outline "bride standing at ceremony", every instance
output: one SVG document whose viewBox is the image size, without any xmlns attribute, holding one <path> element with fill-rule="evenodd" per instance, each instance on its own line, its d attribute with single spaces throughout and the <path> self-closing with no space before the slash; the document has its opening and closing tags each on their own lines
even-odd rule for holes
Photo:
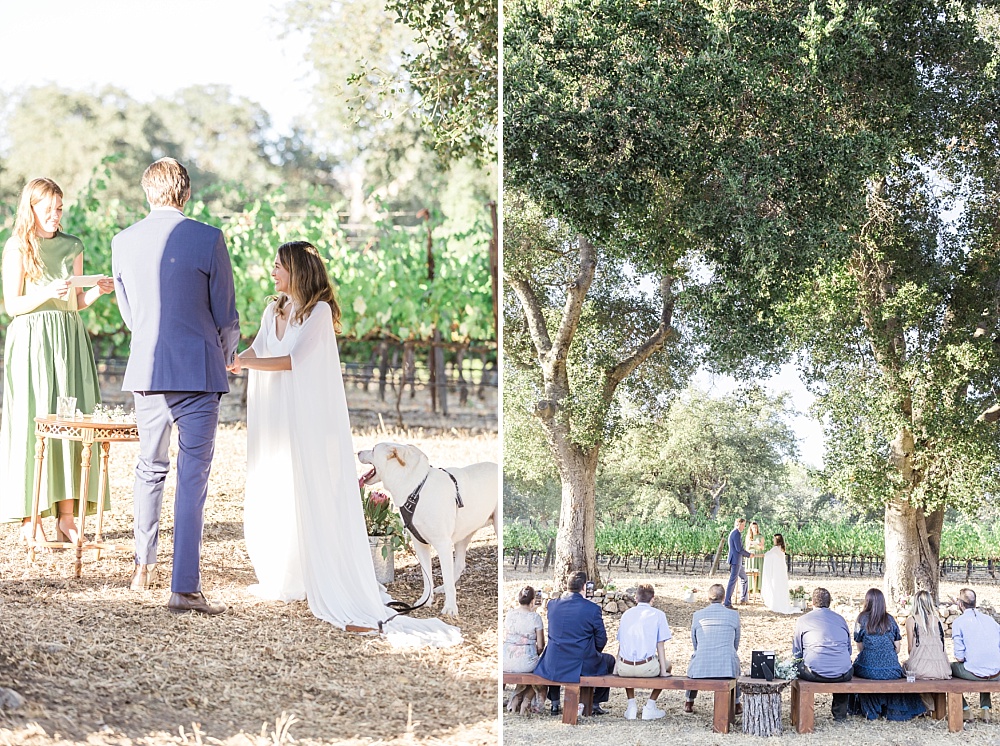
<svg viewBox="0 0 1000 746">
<path fill-rule="evenodd" d="M 772 611 L 783 614 L 791 614 L 799 612 L 791 606 L 789 598 L 789 588 L 784 540 L 782 534 L 774 534 L 774 546 L 764 555 L 762 577 L 761 595 L 764 605 Z"/>
<path fill-rule="evenodd" d="M 461 641 L 459 630 L 436 619 L 409 619 L 384 606 L 389 598 L 376 579 L 364 525 L 350 424 L 335 332 L 341 314 L 324 264 L 315 247 L 301 240 L 280 246 L 272 273 L 277 295 L 264 312 L 260 328 L 252 346 L 239 355 L 234 372 L 251 368 L 248 386 L 248 446 L 244 526 L 247 549 L 260 584 L 249 588 L 258 597 L 286 601 L 306 599 L 314 615 L 342 629 L 382 630 L 393 645 L 453 645 Z"/>
</svg>

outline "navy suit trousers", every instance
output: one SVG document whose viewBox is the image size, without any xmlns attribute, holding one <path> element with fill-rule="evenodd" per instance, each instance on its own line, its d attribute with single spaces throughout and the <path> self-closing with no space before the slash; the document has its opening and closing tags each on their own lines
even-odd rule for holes
<svg viewBox="0 0 1000 746">
<path fill-rule="evenodd" d="M 218 424 L 221 394 L 216 392 L 135 392 L 135 410 L 140 439 L 140 451 L 134 487 L 135 562 L 139 565 L 156 563 L 159 534 L 159 526 L 164 484 L 170 464 L 168 449 L 172 428 L 176 424 L 178 432 L 177 484 L 176 482 L 171 591 L 178 593 L 201 592 L 200 559 L 205 504 Z"/>
<path fill-rule="evenodd" d="M 737 579 L 742 581 L 740 601 L 745 604 L 748 599 L 748 580 L 743 565 L 742 560 L 738 559 L 736 563 L 730 565 L 730 575 L 726 590 L 724 605 L 730 606 L 732 603 L 732 598 L 736 585 Z"/>
</svg>

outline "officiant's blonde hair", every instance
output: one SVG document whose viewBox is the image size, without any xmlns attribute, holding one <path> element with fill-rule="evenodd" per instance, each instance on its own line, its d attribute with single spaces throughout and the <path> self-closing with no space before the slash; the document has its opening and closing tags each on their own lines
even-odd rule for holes
<svg viewBox="0 0 1000 746">
<path fill-rule="evenodd" d="M 22 257 L 22 266 L 27 279 L 35 281 L 41 278 L 43 267 L 40 256 L 40 246 L 36 230 L 36 221 L 33 209 L 34 205 L 49 197 L 64 197 L 61 188 L 49 178 L 35 178 L 27 183 L 21 193 L 16 214 L 13 234 Z"/>
<path fill-rule="evenodd" d="M 284 244 L 278 248 L 278 258 L 289 275 L 289 285 L 293 296 L 299 299 L 301 305 L 294 311 L 294 321 L 299 325 L 309 316 L 314 306 L 321 301 L 327 302 L 331 309 L 334 328 L 338 334 L 341 330 L 340 319 L 342 314 L 325 266 L 316 247 L 305 241 L 292 241 Z M 280 314 L 290 301 L 289 295 L 282 294 L 277 297 L 277 310 Z"/>
</svg>

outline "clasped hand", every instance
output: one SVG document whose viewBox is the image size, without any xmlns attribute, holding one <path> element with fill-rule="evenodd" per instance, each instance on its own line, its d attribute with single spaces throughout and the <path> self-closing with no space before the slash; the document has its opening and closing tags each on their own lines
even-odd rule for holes
<svg viewBox="0 0 1000 746">
<path fill-rule="evenodd" d="M 50 298 L 64 300 L 68 298 L 70 291 L 70 283 L 67 278 L 53 280 L 46 288 Z"/>
</svg>

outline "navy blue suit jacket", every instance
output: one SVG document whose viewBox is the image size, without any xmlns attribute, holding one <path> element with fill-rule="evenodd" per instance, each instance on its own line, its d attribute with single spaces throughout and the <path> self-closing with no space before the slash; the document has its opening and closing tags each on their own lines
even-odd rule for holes
<svg viewBox="0 0 1000 746">
<path fill-rule="evenodd" d="M 729 535 L 728 542 L 728 563 L 731 565 L 738 563 L 742 557 L 750 557 L 752 553 L 744 549 L 742 539 L 742 534 L 738 529 L 734 528 Z"/>
<path fill-rule="evenodd" d="M 132 333 L 130 353 L 122 388 L 127 391 L 228 392 L 227 365 L 232 363 L 240 337 L 239 319 L 236 311 L 234 282 L 230 259 L 222 232 L 216 228 L 188 218 L 178 211 L 155 209 L 144 219 L 115 236 L 112 241 L 112 266 L 118 304 L 123 320 Z"/>
<path fill-rule="evenodd" d="M 552 600 L 547 604 L 548 630 L 547 644 L 536 666 L 534 673 L 552 681 L 572 683 L 579 682 L 581 676 L 607 674 L 601 654 L 608 640 L 600 607 L 578 593 L 570 593 L 561 598 Z"/>
</svg>

